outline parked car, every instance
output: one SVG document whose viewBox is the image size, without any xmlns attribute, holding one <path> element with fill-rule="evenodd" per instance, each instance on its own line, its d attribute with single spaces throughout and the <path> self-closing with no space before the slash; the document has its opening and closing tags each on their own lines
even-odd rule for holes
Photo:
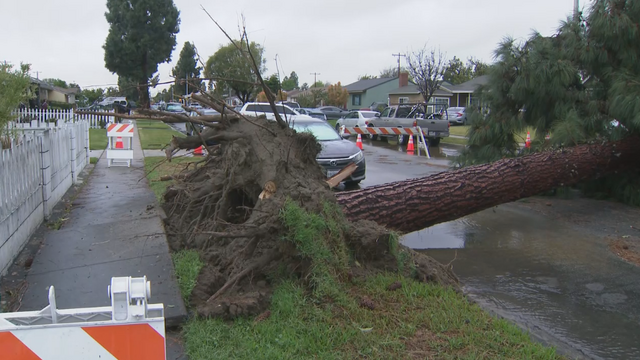
<svg viewBox="0 0 640 360">
<path fill-rule="evenodd" d="M 451 107 L 446 110 L 445 120 L 446 119 L 448 119 L 449 123 L 454 124 L 459 124 L 466 125 L 467 121 L 466 108 L 464 107 Z"/>
<path fill-rule="evenodd" d="M 221 114 L 217 110 L 206 108 L 201 108 L 191 112 L 189 114 L 190 117 L 205 116 L 216 115 Z M 194 130 L 200 132 L 204 131 L 204 126 L 200 124 L 185 123 L 185 128 L 186 134 L 190 136 L 195 134 Z M 208 140 L 207 145 L 215 145 L 215 142 L 209 142 Z"/>
<path fill-rule="evenodd" d="M 376 117 L 380 115 L 380 113 L 376 111 L 365 111 L 359 110 L 357 111 L 352 111 L 342 118 L 338 119 L 335 126 L 336 131 L 340 131 L 339 130 L 341 126 L 352 127 L 368 127 L 371 120 Z M 373 138 L 373 135 L 369 135 L 369 138 Z"/>
<path fill-rule="evenodd" d="M 291 101 L 281 101 L 276 104 L 283 104 L 288 106 L 293 109 L 297 110 L 297 109 L 301 108 L 299 104 L 297 102 Z"/>
<path fill-rule="evenodd" d="M 341 137 L 329 124 L 322 120 L 314 119 L 301 119 L 291 123 L 291 125 L 297 132 L 309 132 L 313 134 L 321 145 L 322 149 L 316 159 L 326 176 L 330 177 L 336 174 L 345 167 L 352 163 L 356 164 L 357 168 L 351 176 L 344 181 L 346 185 L 354 185 L 359 183 L 366 178 L 366 162 L 363 152 L 352 142 Z"/>
<path fill-rule="evenodd" d="M 260 116 L 264 115 L 267 119 L 271 120 L 275 120 L 275 116 L 271 107 L 269 103 L 263 103 L 254 102 L 245 104 L 240 111 L 241 114 L 247 116 Z M 283 119 L 285 118 L 289 120 L 309 119 L 313 119 L 311 116 L 300 114 L 288 106 L 281 104 L 275 104 L 276 108 Z"/>
<path fill-rule="evenodd" d="M 382 113 L 369 121 L 368 127 L 413 127 L 417 126 L 428 132 L 424 135 L 430 146 L 438 146 L 442 137 L 449 137 L 449 129 L 450 123 L 446 120 L 442 120 L 439 115 L 427 113 L 428 107 L 424 104 L 418 104 L 416 105 L 396 105 L 386 108 Z M 408 140 L 408 136 L 398 135 L 398 141 L 404 145 Z M 382 137 L 397 136 L 395 135 L 379 135 Z"/>
<path fill-rule="evenodd" d="M 374 102 L 370 105 L 369 110 L 374 111 L 382 112 L 388 105 L 387 103 L 379 102 Z"/>
<path fill-rule="evenodd" d="M 297 108 L 299 109 L 295 109 L 295 111 L 301 114 L 307 115 L 321 120 L 327 121 L 327 118 L 325 114 L 321 111 L 317 109 L 307 108 Z"/>
<path fill-rule="evenodd" d="M 324 106 L 317 109 L 321 111 L 326 115 L 327 119 L 338 119 L 348 114 L 349 112 L 350 111 L 346 110 L 333 106 Z"/>
<path fill-rule="evenodd" d="M 183 104 L 179 103 L 169 102 L 171 103 L 167 103 L 165 108 L 164 111 L 175 113 L 180 113 L 185 114 L 187 113 L 182 106 L 182 105 Z"/>
</svg>

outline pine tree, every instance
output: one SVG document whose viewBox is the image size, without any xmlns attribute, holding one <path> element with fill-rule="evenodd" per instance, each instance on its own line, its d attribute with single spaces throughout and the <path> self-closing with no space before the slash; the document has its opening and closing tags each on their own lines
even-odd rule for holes
<svg viewBox="0 0 640 360">
<path fill-rule="evenodd" d="M 143 107 L 149 107 L 149 95 L 148 82 L 158 70 L 158 64 L 170 61 L 172 52 L 176 44 L 176 35 L 179 30 L 179 13 L 172 0 L 107 0 L 107 11 L 105 16 L 110 26 L 109 33 L 103 47 L 105 51 L 105 65 L 107 69 L 121 77 L 129 79 L 134 79 L 138 82 L 140 90 L 140 102 Z"/>
<path fill-rule="evenodd" d="M 175 79 L 174 93 L 177 95 L 185 95 L 188 93 L 199 91 L 201 80 L 197 80 L 199 79 L 202 68 L 198 66 L 196 57 L 197 55 L 195 45 L 189 42 L 185 42 L 179 56 L 179 59 L 176 65 L 172 70 L 172 75 Z"/>
</svg>

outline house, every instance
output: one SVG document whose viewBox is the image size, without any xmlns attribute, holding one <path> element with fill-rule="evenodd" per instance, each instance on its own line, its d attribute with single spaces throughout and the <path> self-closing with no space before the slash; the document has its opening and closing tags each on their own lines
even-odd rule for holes
<svg viewBox="0 0 640 360">
<path fill-rule="evenodd" d="M 477 102 L 473 98 L 473 93 L 481 86 L 487 84 L 489 79 L 489 75 L 483 75 L 461 84 L 452 86 L 451 89 L 454 95 L 452 98 L 451 107 L 467 107 Z"/>
<path fill-rule="evenodd" d="M 347 102 L 347 108 L 351 110 L 358 110 L 364 108 L 369 108 L 374 103 L 388 103 L 389 99 L 388 97 L 391 90 L 398 88 L 398 77 L 392 78 L 380 78 L 360 80 L 344 87 L 347 91 L 349 95 Z"/>
<path fill-rule="evenodd" d="M 317 87 L 311 88 L 304 90 L 296 89 L 286 92 L 287 96 L 287 101 L 294 102 L 299 102 L 299 97 L 314 97 L 314 93 L 318 91 L 326 92 L 329 86 L 322 87 L 324 88 Z M 316 106 L 324 106 L 324 99 L 319 98 Z M 316 95 L 315 96 L 320 97 Z"/>
<path fill-rule="evenodd" d="M 484 75 L 458 85 L 453 85 L 447 82 L 443 82 L 440 87 L 433 95 L 428 108 L 430 112 L 438 112 L 444 107 L 466 107 L 474 103 L 473 94 L 480 86 L 488 83 L 488 75 Z M 424 102 L 423 98 L 416 85 L 408 80 L 408 73 L 402 73 L 399 81 L 400 87 L 389 92 L 389 105 L 408 104 L 414 104 Z"/>
<path fill-rule="evenodd" d="M 76 100 L 75 96 L 80 90 L 76 88 L 64 88 L 53 86 L 52 85 L 52 89 L 48 91 L 47 101 L 50 103 L 58 103 L 75 104 Z"/>
<path fill-rule="evenodd" d="M 29 100 L 29 107 L 34 108 L 39 107 L 43 100 L 47 100 L 48 102 L 49 91 L 52 91 L 54 87 L 50 84 L 41 80 L 35 78 L 31 78 L 31 84 L 33 89 L 35 89 L 35 96 Z"/>
<path fill-rule="evenodd" d="M 388 95 L 389 101 L 389 105 L 412 104 L 423 103 L 424 99 L 416 84 L 408 80 L 408 73 L 405 72 L 400 74 L 399 87 L 390 91 Z M 453 92 L 450 89 L 454 86 L 447 82 L 443 82 L 440 87 L 440 88 L 435 91 L 430 101 L 430 106 L 428 106 L 428 112 L 436 112 L 443 108 L 449 107 L 453 96 L 454 96 Z"/>
</svg>

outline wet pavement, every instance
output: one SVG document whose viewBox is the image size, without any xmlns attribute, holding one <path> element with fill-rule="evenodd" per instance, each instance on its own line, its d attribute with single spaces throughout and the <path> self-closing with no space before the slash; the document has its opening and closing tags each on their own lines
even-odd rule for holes
<svg viewBox="0 0 640 360">
<path fill-rule="evenodd" d="M 640 236 L 640 214 L 640 210 L 615 203 L 585 199 L 531 198 L 500 206 L 403 236 L 402 241 L 405 245 L 422 250 L 443 263 L 453 262 L 453 268 L 463 284 L 465 293 L 488 311 L 511 320 L 531 333 L 534 338 L 557 349 L 572 358 L 607 359 L 640 359 L 640 268 L 623 261 L 607 250 L 611 238 Z M 361 183 L 362 187 L 427 175 L 447 170 L 449 157 L 456 154 L 458 147 L 445 145 L 432 149 L 433 160 L 408 155 L 397 145 L 365 140 L 364 145 L 367 158 L 367 179 Z"/>
</svg>

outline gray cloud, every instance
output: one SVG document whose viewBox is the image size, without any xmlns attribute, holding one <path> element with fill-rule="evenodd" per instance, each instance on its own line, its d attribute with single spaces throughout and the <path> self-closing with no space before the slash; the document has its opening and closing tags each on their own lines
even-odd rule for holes
<svg viewBox="0 0 640 360">
<path fill-rule="evenodd" d="M 268 75 L 276 71 L 274 59 L 277 53 L 282 76 L 296 70 L 302 82 L 313 83 L 312 72 L 320 72 L 319 80 L 348 84 L 364 73 L 377 75 L 381 69 L 397 65 L 392 53 L 415 50 L 425 45 L 438 47 L 450 57 L 457 56 L 464 59 L 470 55 L 490 62 L 497 43 L 506 36 L 525 39 L 534 29 L 545 35 L 551 34 L 572 11 L 573 0 L 462 0 L 456 1 L 434 0 L 379 0 L 357 1 L 319 0 L 313 1 L 297 0 L 266 1 L 244 0 L 232 2 L 212 1 L 174 0 L 181 13 L 181 28 L 171 64 L 160 64 L 159 72 L 161 80 L 170 80 L 170 71 L 185 40 L 194 42 L 204 60 L 228 41 L 200 8 L 201 3 L 230 34 L 237 36 L 242 14 L 244 15 L 251 40 L 262 43 L 266 50 Z M 104 68 L 102 46 L 109 30 L 104 16 L 107 2 L 94 0 L 67 0 L 63 2 L 44 0 L 1 0 L 0 23 L 0 59 L 17 64 L 21 62 L 31 63 L 33 71 L 40 71 L 39 78 L 55 77 L 84 86 L 116 84 L 117 77 Z"/>
</svg>

